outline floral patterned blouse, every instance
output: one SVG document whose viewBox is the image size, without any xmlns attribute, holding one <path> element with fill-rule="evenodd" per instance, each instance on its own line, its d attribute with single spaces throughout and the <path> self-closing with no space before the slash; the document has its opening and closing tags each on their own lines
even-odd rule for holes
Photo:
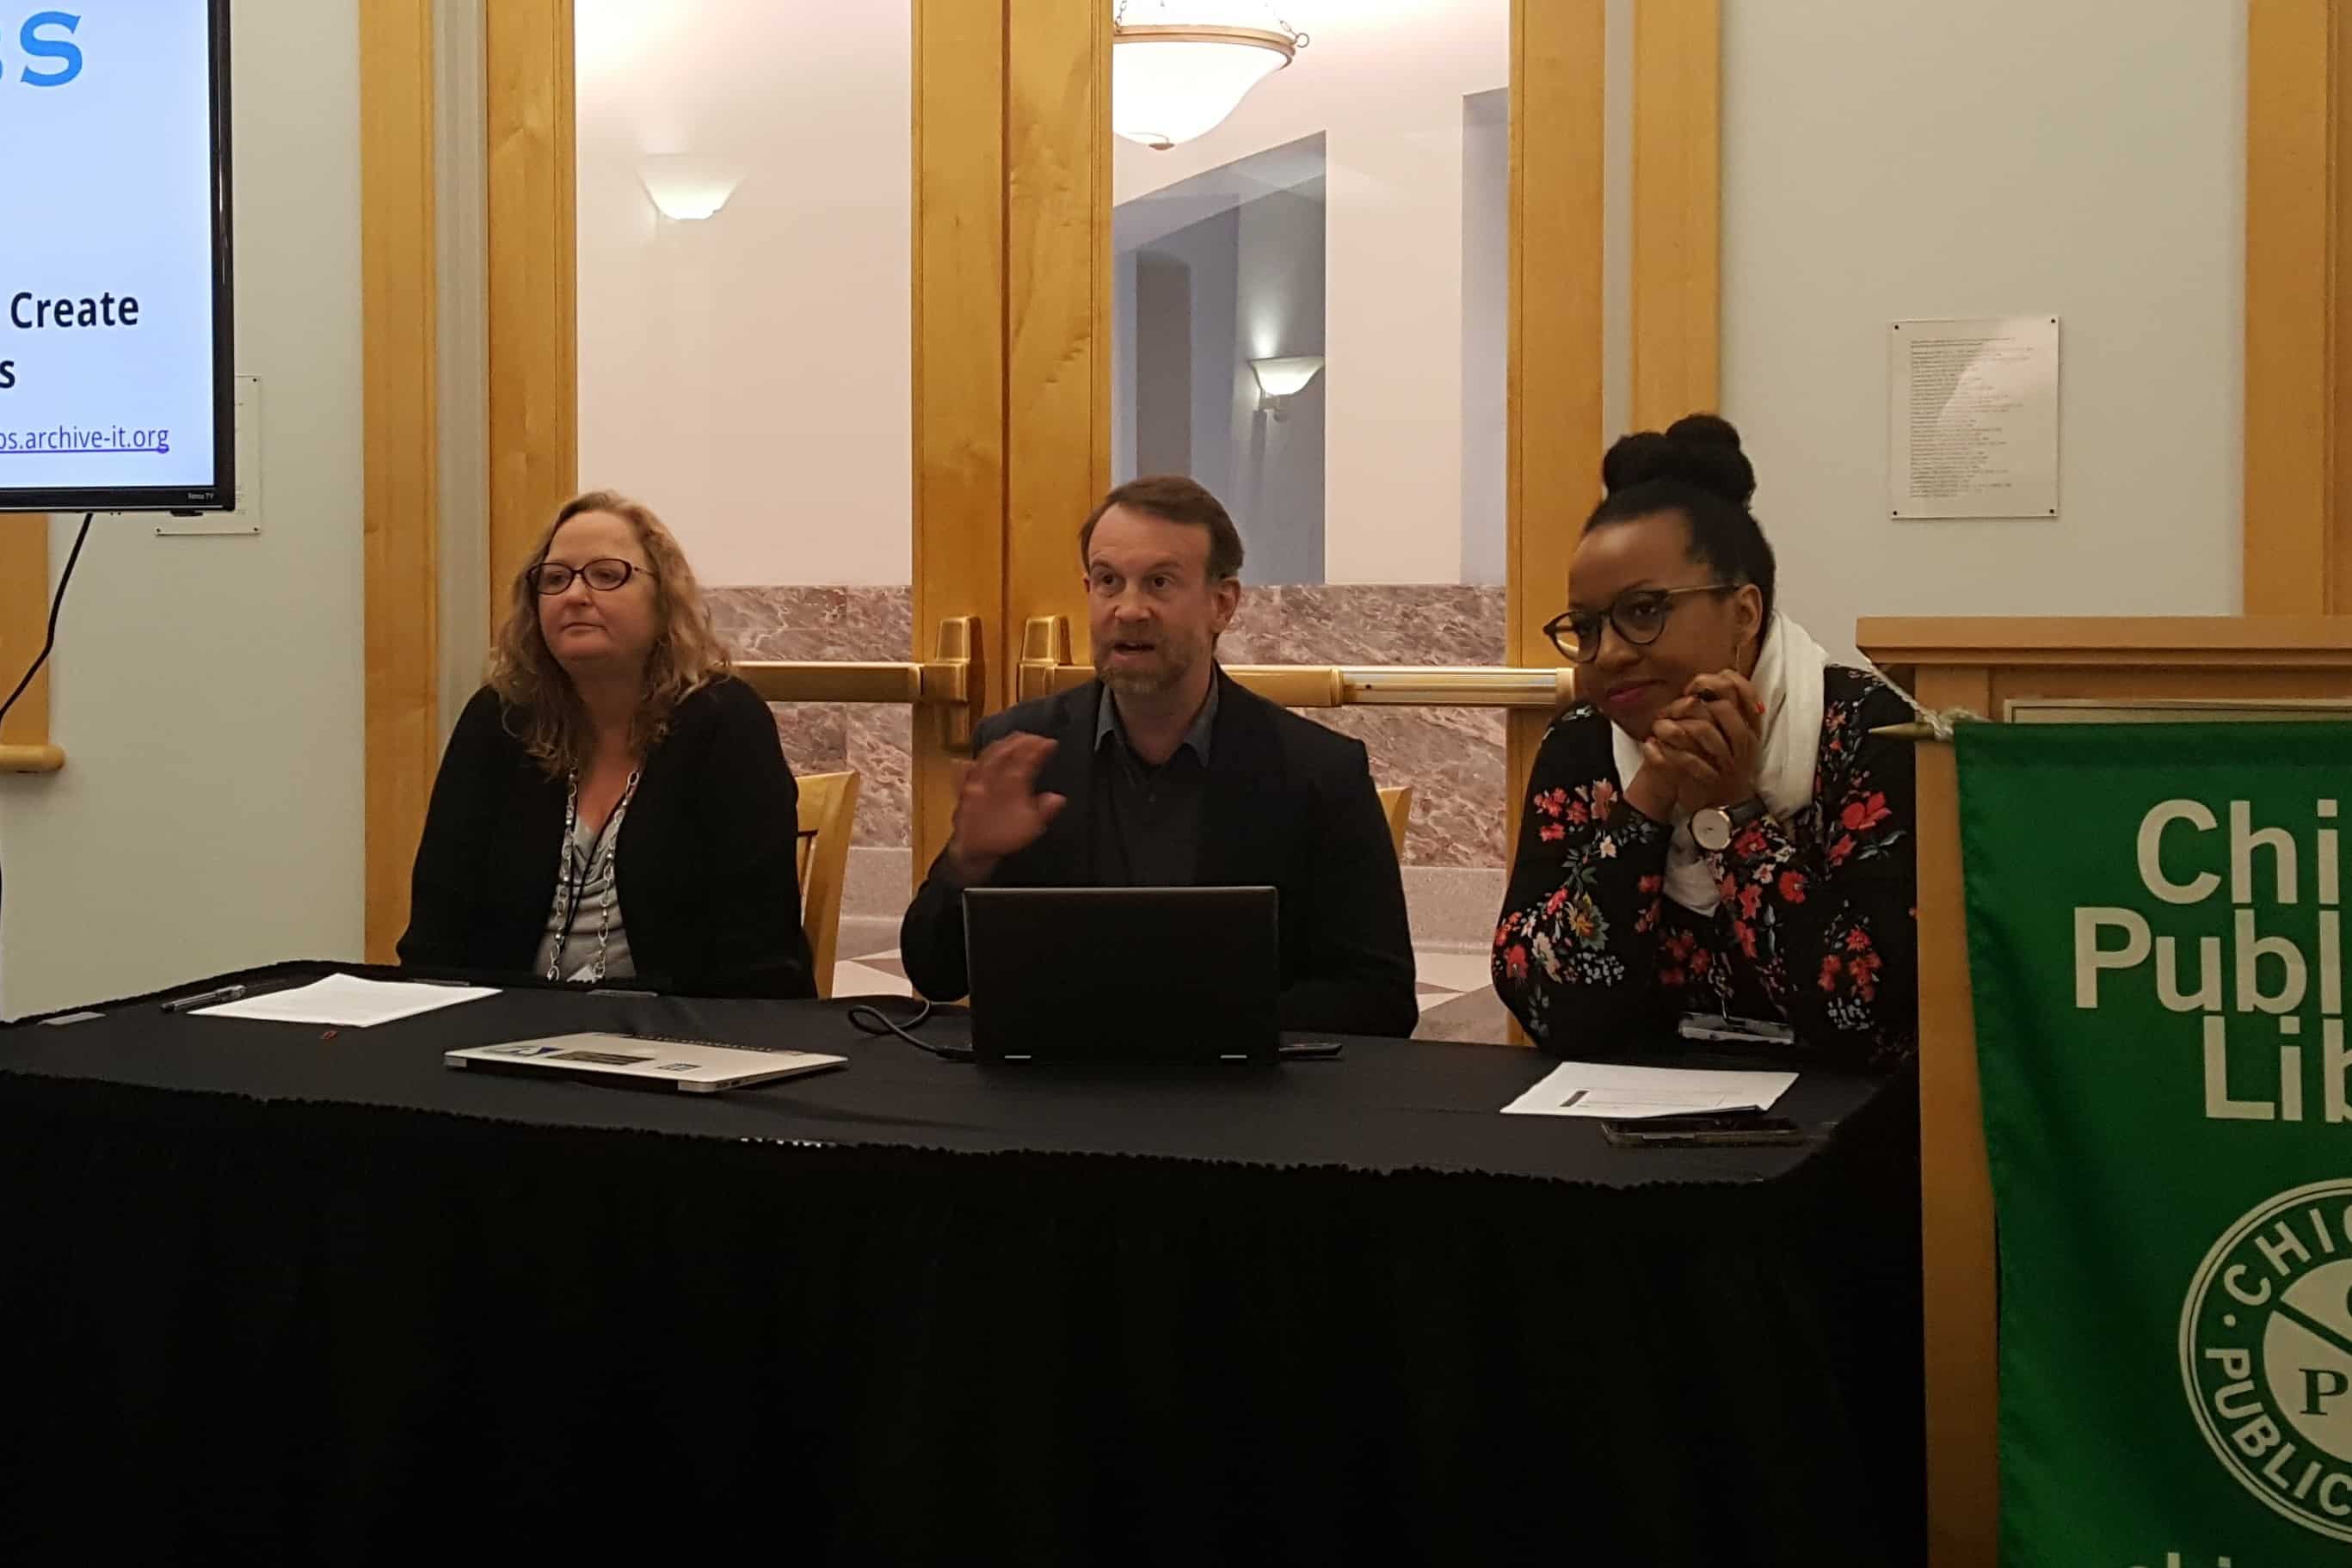
<svg viewBox="0 0 2352 1568">
<path fill-rule="evenodd" d="M 1680 1014 L 1694 1011 L 1784 1020 L 1795 1030 L 1797 1056 L 1852 1069 L 1885 1066 L 1914 1051 L 1916 1038 L 1915 818 L 1912 744 L 1869 737 L 1871 728 L 1910 719 L 1907 704 L 1874 674 L 1832 664 L 1828 670 L 1822 732 L 1811 805 L 1785 824 L 1767 818 L 1742 828 L 1726 852 L 1707 857 L 1724 902 L 1704 917 L 1668 899 L 1664 889 L 1671 830 L 1626 805 L 1616 772 L 1609 720 L 1589 705 L 1567 711 L 1550 727 L 1535 762 L 1521 836 L 1492 955 L 1496 991 L 1538 1045 L 1556 1055 L 1671 1040 Z"/>
</svg>

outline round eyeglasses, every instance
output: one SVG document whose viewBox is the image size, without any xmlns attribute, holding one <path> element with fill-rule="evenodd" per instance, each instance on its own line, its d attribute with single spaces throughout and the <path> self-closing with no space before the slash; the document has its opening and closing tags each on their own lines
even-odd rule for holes
<svg viewBox="0 0 2352 1568">
<path fill-rule="evenodd" d="M 1741 585 L 1729 583 L 1712 583 L 1673 589 L 1640 589 L 1622 593 L 1603 611 L 1570 610 L 1548 622 L 1542 630 L 1562 654 L 1575 664 L 1590 663 L 1598 656 L 1606 627 L 1612 627 L 1628 644 L 1638 647 L 1653 644 L 1663 635 L 1675 601 L 1685 595 L 1730 591 Z"/>
</svg>

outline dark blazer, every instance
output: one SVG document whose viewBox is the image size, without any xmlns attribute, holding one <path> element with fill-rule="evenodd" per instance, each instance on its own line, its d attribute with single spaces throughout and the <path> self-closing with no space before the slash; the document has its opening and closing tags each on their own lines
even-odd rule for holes
<svg viewBox="0 0 2352 1568">
<path fill-rule="evenodd" d="M 797 791 L 768 706 L 746 684 L 731 676 L 699 689 L 681 703 L 663 740 L 648 755 L 614 850 L 619 903 L 640 984 L 694 996 L 814 997 L 811 956 L 802 923 L 796 870 Z M 397 949 L 404 964 L 420 967 L 528 975 L 544 936 L 555 892 L 568 786 L 547 774 L 507 726 L 502 701 L 487 686 L 469 702 L 449 741 L 433 792 L 413 875 L 410 925 Z"/>
<path fill-rule="evenodd" d="M 1412 953 L 1400 869 L 1361 743 L 1306 720 L 1244 690 L 1220 671 L 1218 699 L 1202 799 L 1197 885 L 1273 885 L 1280 891 L 1280 1023 L 1286 1030 L 1402 1037 L 1411 1033 L 1418 1016 Z M 1042 735 L 1058 742 L 1037 781 L 1039 791 L 1062 793 L 1068 801 L 1036 843 L 1003 862 L 989 880 L 996 886 L 1092 885 L 1090 822 L 1101 683 L 1021 705 L 981 724 L 975 738 L 981 747 L 1013 731 Z M 901 925 L 901 956 L 906 973 L 925 997 L 949 1000 L 968 992 L 962 898 L 942 859 L 933 864 Z"/>
</svg>

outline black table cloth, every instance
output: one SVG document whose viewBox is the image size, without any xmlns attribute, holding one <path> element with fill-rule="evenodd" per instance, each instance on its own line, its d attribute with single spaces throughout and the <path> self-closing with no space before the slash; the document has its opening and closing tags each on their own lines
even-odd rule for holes
<svg viewBox="0 0 2352 1568">
<path fill-rule="evenodd" d="M 1816 1134 L 1793 1149 L 1615 1150 L 1591 1122 L 1494 1113 L 1552 1064 L 1507 1048 L 1351 1040 L 1339 1061 L 1113 1071 L 950 1063 L 850 1030 L 841 1003 L 730 1002 L 519 990 L 372 1030 L 165 1016 L 148 998 L 107 1006 L 102 1019 L 0 1030 L 0 1555 L 10 1561 L 399 1561 L 562 1552 L 809 1563 L 1904 1563 L 1916 1560 L 1921 1522 L 1914 1082 L 1806 1074 L 1778 1108 Z M 850 1069 L 714 1098 L 446 1070 L 447 1048 L 596 1028 L 840 1051 Z M 236 978 L 280 983 L 324 971 L 292 966 Z"/>
</svg>

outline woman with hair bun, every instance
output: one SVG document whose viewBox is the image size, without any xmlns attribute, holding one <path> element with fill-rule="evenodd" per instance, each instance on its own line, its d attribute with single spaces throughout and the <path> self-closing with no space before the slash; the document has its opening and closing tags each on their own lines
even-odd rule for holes
<svg viewBox="0 0 2352 1568">
<path fill-rule="evenodd" d="M 1774 556 L 1750 508 L 1755 474 L 1730 423 L 1697 414 L 1616 442 L 1604 459 L 1605 497 L 1588 519 L 1573 560 L 1570 605 L 1546 631 L 1575 667 L 1579 703 L 1552 724 L 1534 764 L 1522 833 L 1493 948 L 1492 973 L 1499 995 L 1541 1048 L 1559 1056 L 1671 1040 L 1682 1014 L 1779 1022 L 1794 1030 L 1793 1058 L 1850 1067 L 1885 1066 L 1915 1050 L 1916 1028 L 1913 767 L 1910 743 L 1874 738 L 1871 730 L 1912 717 L 1906 700 L 1871 671 L 1831 664 L 1818 643 L 1777 608 Z"/>
</svg>

